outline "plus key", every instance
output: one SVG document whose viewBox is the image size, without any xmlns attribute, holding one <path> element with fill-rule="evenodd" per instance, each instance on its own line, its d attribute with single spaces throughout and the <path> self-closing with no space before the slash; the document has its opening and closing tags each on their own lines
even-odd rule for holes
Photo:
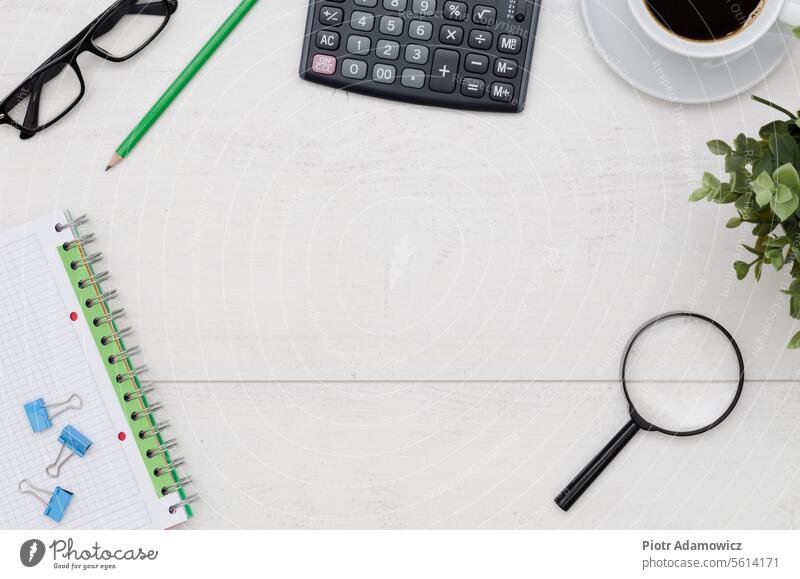
<svg viewBox="0 0 800 579">
<path fill-rule="evenodd" d="M 429 85 L 432 91 L 444 93 L 451 93 L 455 92 L 456 86 L 456 77 L 458 72 L 459 62 L 459 53 L 453 50 L 439 49 L 435 51 L 432 66 Z"/>
</svg>

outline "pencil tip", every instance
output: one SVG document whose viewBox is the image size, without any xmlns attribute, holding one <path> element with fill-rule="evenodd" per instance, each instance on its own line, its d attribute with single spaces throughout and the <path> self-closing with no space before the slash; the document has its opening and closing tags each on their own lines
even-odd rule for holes
<svg viewBox="0 0 800 579">
<path fill-rule="evenodd" d="M 114 153 L 107 165 L 106 170 L 107 171 L 114 167 L 123 161 L 123 157 L 116 153 Z"/>
</svg>

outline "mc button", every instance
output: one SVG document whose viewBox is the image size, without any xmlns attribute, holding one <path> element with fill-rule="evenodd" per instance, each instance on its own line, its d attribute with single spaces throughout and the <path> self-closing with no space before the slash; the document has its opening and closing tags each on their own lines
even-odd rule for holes
<svg viewBox="0 0 800 579">
<path fill-rule="evenodd" d="M 521 50 L 522 40 L 519 36 L 516 36 L 507 34 L 503 34 L 499 37 L 498 46 L 498 51 L 509 54 L 519 54 Z"/>
</svg>

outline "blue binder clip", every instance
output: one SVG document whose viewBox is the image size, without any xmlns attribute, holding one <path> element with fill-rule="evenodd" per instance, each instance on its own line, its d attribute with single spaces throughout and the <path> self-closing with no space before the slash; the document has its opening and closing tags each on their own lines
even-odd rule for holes
<svg viewBox="0 0 800 579">
<path fill-rule="evenodd" d="M 70 503 L 73 497 L 73 493 L 58 486 L 56 486 L 52 494 L 44 490 L 34 486 L 27 478 L 19 483 L 19 489 L 22 494 L 30 494 L 45 505 L 44 515 L 57 523 L 61 522 Z"/>
<path fill-rule="evenodd" d="M 73 394 L 66 401 L 52 404 L 45 404 L 44 399 L 40 398 L 28 403 L 24 404 L 24 410 L 34 433 L 39 433 L 52 427 L 52 419 L 66 411 L 72 409 L 80 409 L 82 406 L 82 400 L 77 394 Z M 47 409 L 61 407 L 51 415 Z"/>
<path fill-rule="evenodd" d="M 72 426 L 68 425 L 62 431 L 58 439 L 62 445 L 57 456 L 55 461 L 47 467 L 46 471 L 49 476 L 53 478 L 57 478 L 63 465 L 71 458 L 76 455 L 82 458 L 93 443 L 85 436 Z M 64 454 L 65 449 L 70 450 L 69 454 Z"/>
</svg>

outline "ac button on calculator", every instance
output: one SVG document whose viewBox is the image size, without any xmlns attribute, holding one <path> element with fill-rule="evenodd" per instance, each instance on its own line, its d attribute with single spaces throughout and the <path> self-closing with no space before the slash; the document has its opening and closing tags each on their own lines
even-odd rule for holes
<svg viewBox="0 0 800 579">
<path fill-rule="evenodd" d="M 310 0 L 300 74 L 306 80 L 363 94 L 421 104 L 463 109 L 502 112 L 519 112 L 524 108 L 541 0 Z"/>
</svg>

